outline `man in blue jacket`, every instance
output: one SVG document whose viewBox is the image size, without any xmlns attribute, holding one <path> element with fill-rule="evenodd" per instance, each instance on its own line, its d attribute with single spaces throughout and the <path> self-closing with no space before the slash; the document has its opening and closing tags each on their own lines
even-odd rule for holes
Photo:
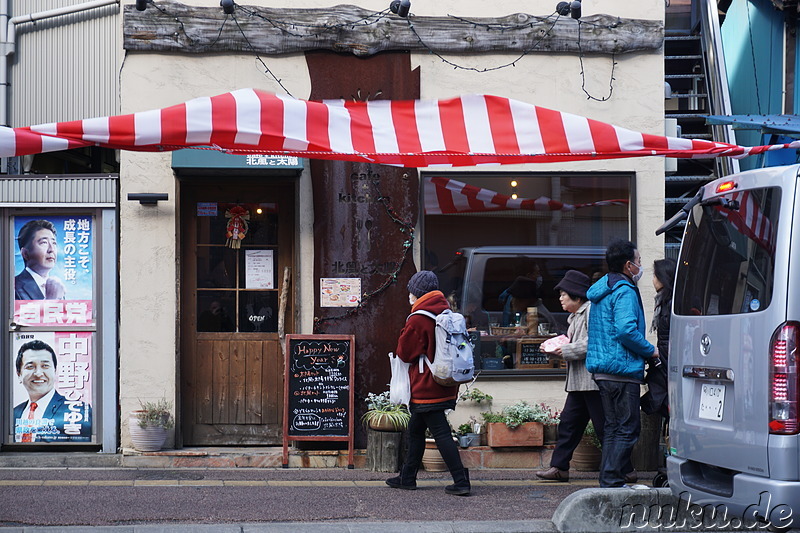
<svg viewBox="0 0 800 533">
<path fill-rule="evenodd" d="M 644 383 L 645 361 L 658 355 L 657 349 L 645 338 L 646 325 L 642 301 L 636 284 L 643 274 L 640 253 L 631 241 L 613 240 L 608 247 L 605 255 L 609 273 L 596 282 L 586 293 L 592 304 L 592 311 L 589 318 L 586 369 L 593 374 L 599 388 L 606 420 L 605 425 L 599 481 L 601 487 L 623 487 L 627 479 L 632 482 L 631 452 L 640 435 L 640 385 Z"/>
</svg>

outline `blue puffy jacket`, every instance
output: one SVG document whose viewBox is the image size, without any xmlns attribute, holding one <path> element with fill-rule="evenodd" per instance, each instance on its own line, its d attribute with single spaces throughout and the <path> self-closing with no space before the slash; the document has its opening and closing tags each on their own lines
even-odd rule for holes
<svg viewBox="0 0 800 533">
<path fill-rule="evenodd" d="M 646 360 L 653 356 L 655 347 L 645 339 L 646 325 L 642 302 L 637 288 L 629 279 L 618 273 L 609 273 L 591 286 L 587 292 L 587 297 L 592 303 L 592 309 L 589 320 L 588 346 L 586 360 L 586 367 L 589 372 L 616 375 L 643 381 Z"/>
</svg>

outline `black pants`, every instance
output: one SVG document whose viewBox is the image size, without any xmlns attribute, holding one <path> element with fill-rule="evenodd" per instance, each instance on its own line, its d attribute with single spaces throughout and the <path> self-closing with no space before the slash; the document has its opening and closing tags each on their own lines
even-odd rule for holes
<svg viewBox="0 0 800 533">
<path fill-rule="evenodd" d="M 412 412 L 408 427 L 409 440 L 405 466 L 416 471 L 420 466 L 425 447 L 425 432 L 426 428 L 430 430 L 445 463 L 451 473 L 463 469 L 463 464 L 456 444 L 453 438 L 450 427 L 446 417 L 444 409 L 425 411 L 414 410 L 412 406 Z"/>
<path fill-rule="evenodd" d="M 598 381 L 606 420 L 599 483 L 601 487 L 621 487 L 625 482 L 625 474 L 633 470 L 631 459 L 632 450 L 640 435 L 640 402 L 639 398 L 640 388 L 639 384 L 606 380 Z"/>
<path fill-rule="evenodd" d="M 600 391 L 574 391 L 568 393 L 560 418 L 557 444 L 552 456 L 550 466 L 563 470 L 568 470 L 571 458 L 583 435 L 590 418 L 598 437 L 602 443 L 605 420 Z"/>
</svg>

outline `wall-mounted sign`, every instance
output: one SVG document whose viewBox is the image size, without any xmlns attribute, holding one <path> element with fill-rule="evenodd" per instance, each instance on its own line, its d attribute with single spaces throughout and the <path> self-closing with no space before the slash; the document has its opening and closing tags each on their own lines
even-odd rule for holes
<svg viewBox="0 0 800 533">
<path fill-rule="evenodd" d="M 92 437 L 92 385 L 94 370 L 92 360 L 93 332 L 16 332 L 13 338 L 13 357 L 10 358 L 15 378 L 12 397 L 14 442 L 49 442 L 53 443 L 76 442 L 90 442 Z"/>
<path fill-rule="evenodd" d="M 320 307 L 355 307 L 359 305 L 361 298 L 361 278 L 321 278 L 320 283 Z"/>
<path fill-rule="evenodd" d="M 15 246 L 14 267 L 14 323 L 29 326 L 94 326 L 93 306 L 93 217 L 89 215 L 41 217 L 37 216 L 14 217 L 14 239 Z"/>
</svg>

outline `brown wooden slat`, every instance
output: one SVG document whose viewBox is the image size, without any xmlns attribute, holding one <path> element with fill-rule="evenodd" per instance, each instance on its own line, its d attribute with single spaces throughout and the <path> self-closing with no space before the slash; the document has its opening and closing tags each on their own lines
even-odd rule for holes
<svg viewBox="0 0 800 533">
<path fill-rule="evenodd" d="M 213 423 L 218 424 L 230 424 L 229 405 L 230 390 L 229 387 L 229 371 L 230 357 L 229 353 L 230 341 L 226 340 L 224 341 L 215 341 L 213 344 L 213 394 L 212 399 L 213 419 Z"/>
<path fill-rule="evenodd" d="M 213 372 L 213 342 L 207 341 L 198 341 L 196 344 L 196 369 L 195 373 L 196 377 L 195 389 L 197 395 L 194 400 L 196 408 L 195 415 L 195 422 L 199 424 L 207 424 L 213 422 L 213 412 L 212 408 L 213 388 L 212 380 Z"/>
<path fill-rule="evenodd" d="M 230 419 L 231 423 L 240 424 L 246 424 L 246 359 L 247 343 L 243 341 L 232 341 L 230 344 L 230 371 L 228 380 L 230 393 L 229 406 Z"/>
<path fill-rule="evenodd" d="M 263 421 L 267 424 L 279 424 L 281 421 L 281 405 L 280 401 L 283 396 L 282 380 L 280 378 L 282 367 L 279 363 L 279 354 L 278 343 L 274 342 L 269 342 L 264 345 L 265 355 L 265 361 L 263 373 L 264 384 L 266 385 L 264 397 L 264 414 Z"/>
<path fill-rule="evenodd" d="M 269 342 L 247 342 L 246 363 L 247 368 L 245 377 L 246 389 L 245 393 L 246 411 L 245 423 L 252 424 L 262 424 L 264 411 L 262 403 L 263 389 L 263 371 L 264 359 L 263 355 L 264 347 Z"/>
</svg>

